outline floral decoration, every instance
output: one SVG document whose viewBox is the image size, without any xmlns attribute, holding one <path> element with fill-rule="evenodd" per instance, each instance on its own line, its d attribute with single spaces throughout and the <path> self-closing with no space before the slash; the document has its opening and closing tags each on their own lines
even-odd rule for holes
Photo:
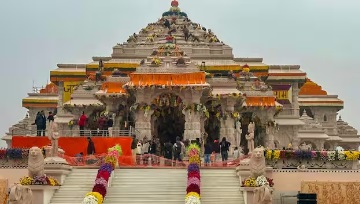
<svg viewBox="0 0 360 204">
<path fill-rule="evenodd" d="M 194 103 L 189 105 L 184 106 L 184 110 L 187 111 L 191 111 L 188 113 L 193 112 L 200 113 L 204 113 L 204 115 L 208 118 L 209 116 L 209 112 L 204 104 L 198 104 Z"/>
<path fill-rule="evenodd" d="M 199 157 L 200 150 L 199 146 L 196 144 L 192 144 L 187 148 L 187 152 L 189 159 L 188 174 L 187 187 L 186 192 L 187 190 L 187 194 L 185 198 L 185 204 L 199 204 L 201 203 L 200 198 L 200 181 L 201 183 L 200 174 L 200 155 Z"/>
<path fill-rule="evenodd" d="M 269 185 L 267 186 L 273 187 L 274 185 L 273 179 L 268 178 L 264 176 L 260 176 L 256 178 L 251 177 L 247 178 L 243 181 L 242 182 L 242 187 L 259 187 L 265 185 Z"/>
<path fill-rule="evenodd" d="M 56 186 L 60 186 L 60 184 L 57 179 L 53 178 L 54 177 L 49 177 L 45 175 L 43 176 L 29 177 L 27 176 L 20 179 L 20 184 L 23 185 L 45 185 Z"/>
<path fill-rule="evenodd" d="M 101 165 L 98 171 L 98 173 L 96 177 L 95 184 L 93 187 L 92 192 L 87 193 L 84 199 L 83 198 L 82 204 L 102 204 L 105 197 L 107 193 L 107 189 L 110 177 L 114 170 L 118 164 L 118 159 L 122 154 L 122 150 L 121 146 L 117 144 L 117 145 L 108 149 L 108 152 L 105 158 L 105 163 Z"/>
<path fill-rule="evenodd" d="M 312 160 L 333 161 L 345 161 L 343 160 L 352 161 L 356 161 L 359 159 L 360 153 L 359 151 L 313 151 L 291 150 L 265 150 L 264 154 L 266 159 L 269 160 L 276 161 L 282 159 L 299 159 L 299 160 L 303 159 Z"/>
</svg>

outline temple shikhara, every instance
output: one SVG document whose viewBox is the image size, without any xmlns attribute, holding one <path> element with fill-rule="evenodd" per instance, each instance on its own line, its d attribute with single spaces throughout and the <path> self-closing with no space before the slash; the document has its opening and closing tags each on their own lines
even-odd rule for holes
<svg viewBox="0 0 360 204">
<path fill-rule="evenodd" d="M 40 89 L 35 90 L 22 100 L 22 106 L 28 109 L 26 117 L 17 124 L 13 125 L 2 139 L 6 141 L 9 148 L 30 148 L 34 146 L 46 146 L 58 140 L 64 156 L 62 162 L 77 166 L 75 160 L 70 161 L 67 157 L 74 157 L 87 148 L 87 137 L 93 138 L 98 153 L 107 153 L 109 142 L 102 144 L 102 139 L 120 142 L 122 146 L 122 153 L 131 157 L 130 141 L 127 148 L 121 142 L 136 135 L 138 141 L 153 140 L 163 148 L 163 144 L 169 143 L 174 144 L 179 139 L 184 142 L 194 142 L 200 145 L 200 156 L 204 150 L 204 145 L 224 138 L 231 143 L 229 150 L 230 159 L 237 148 L 244 149 L 244 155 L 261 150 L 266 159 L 266 165 L 275 169 L 288 168 L 304 173 L 310 168 L 332 168 L 357 169 L 358 152 L 352 160 L 349 153 L 344 152 L 344 163 L 336 163 L 342 156 L 336 150 L 340 147 L 347 151 L 357 151 L 360 144 L 360 137 L 357 130 L 344 121 L 337 113 L 344 108 L 344 102 L 335 95 L 329 94 L 297 65 L 266 65 L 262 58 L 237 57 L 233 55 L 233 49 L 209 28 L 201 24 L 192 21 L 188 15 L 180 9 L 178 1 L 171 1 L 171 8 L 156 21 L 149 24 L 138 32 L 130 35 L 126 42 L 113 45 L 111 56 L 94 56 L 91 61 L 81 64 L 58 64 L 56 69 L 50 71 L 50 83 Z M 276 199 L 284 190 L 280 187 L 271 185 L 272 179 L 265 177 L 265 170 L 261 173 L 255 174 L 251 169 L 251 175 L 256 175 L 254 181 L 244 179 L 244 175 L 250 175 L 248 167 L 256 156 L 252 156 L 235 164 L 232 169 L 235 195 L 219 197 L 225 204 L 240 203 L 255 203 L 238 191 L 240 186 L 245 194 L 251 194 L 249 188 L 254 187 L 262 188 L 260 184 L 251 186 L 251 182 L 257 182 L 263 177 Z M 201 185 L 220 185 L 218 190 L 205 189 L 202 198 L 203 203 L 216 203 L 212 195 L 231 190 L 220 187 L 227 184 L 229 177 L 224 176 L 222 181 L 211 181 L 211 169 L 201 170 L 203 178 L 209 182 Z M 40 130 L 36 120 L 42 110 L 46 117 L 55 115 L 54 120 L 56 124 L 56 140 L 53 136 L 55 130 Z M 67 195 L 72 195 L 69 189 L 74 189 L 75 182 L 66 183 L 53 196 L 50 203 L 66 203 L 63 198 Z M 128 203 L 124 197 L 118 195 L 115 187 L 109 187 L 108 198 L 104 203 Z M 310 158 L 320 157 L 307 163 L 296 159 L 296 153 L 287 156 L 281 151 L 295 151 L 309 152 Z M 122 176 L 144 175 L 141 169 L 120 169 L 113 172 Z M 185 178 L 186 171 L 179 169 L 166 169 L 178 178 Z M 274 182 L 295 179 L 274 171 Z M 321 160 L 322 152 L 337 152 L 333 160 Z M 162 159 L 153 158 L 148 161 L 141 159 L 140 164 L 149 166 L 153 161 L 161 163 Z M 87 117 L 86 124 L 80 128 L 79 120 L 83 114 Z M 189 200 L 200 198 L 200 193 L 190 194 L 185 198 Z M 80 174 L 87 174 L 84 170 L 73 168 Z M 160 191 L 165 187 L 149 184 Z M 52 119 L 46 121 L 46 127 L 51 127 Z M 129 165 L 129 158 L 119 159 Z M 121 180 L 114 178 L 113 183 L 116 186 Z M 219 171 L 212 174 L 218 177 L 222 175 Z M 307 184 L 302 183 L 302 189 L 308 189 Z M 173 203 L 185 203 L 174 198 Z M 123 188 L 123 193 L 132 192 Z M 75 138 L 82 142 L 72 142 Z M 189 163 L 196 161 L 190 157 Z M 239 178 L 244 181 L 239 185 Z M 303 190 L 310 194 L 310 190 Z M 140 201 L 136 203 L 150 203 Z M 101 199 L 92 194 L 94 198 Z M 270 203 L 265 201 L 257 203 Z M 136 185 L 132 190 L 136 191 Z"/>
</svg>

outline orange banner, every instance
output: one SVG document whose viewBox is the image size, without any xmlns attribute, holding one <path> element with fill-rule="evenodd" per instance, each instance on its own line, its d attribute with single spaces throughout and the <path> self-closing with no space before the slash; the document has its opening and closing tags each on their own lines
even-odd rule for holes
<svg viewBox="0 0 360 204">
<path fill-rule="evenodd" d="M 130 79 L 132 83 L 136 86 L 141 85 L 177 85 L 198 84 L 202 84 L 206 82 L 205 76 L 205 72 L 196 72 L 192 73 L 180 73 L 168 74 L 146 73 L 147 74 L 139 73 L 131 73 L 130 75 Z"/>
<path fill-rule="evenodd" d="M 107 153 L 108 148 L 112 147 L 118 143 L 122 148 L 123 154 L 120 158 L 120 163 L 131 164 L 133 163 L 132 158 L 132 152 L 131 148 L 132 138 L 130 137 L 120 137 L 112 138 L 96 137 L 92 137 L 95 146 L 96 154 L 100 154 Z M 65 155 L 73 157 L 81 152 L 82 152 L 86 155 L 88 143 L 86 137 L 60 137 L 59 142 L 59 147 L 65 151 Z M 12 148 L 30 148 L 34 146 L 40 147 L 46 146 L 51 144 L 50 140 L 46 137 L 32 137 L 16 136 L 12 136 Z"/>
</svg>

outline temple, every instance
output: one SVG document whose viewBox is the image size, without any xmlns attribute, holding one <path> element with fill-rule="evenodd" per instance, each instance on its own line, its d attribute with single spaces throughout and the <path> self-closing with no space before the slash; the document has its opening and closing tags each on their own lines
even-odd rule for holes
<svg viewBox="0 0 360 204">
<path fill-rule="evenodd" d="M 92 62 L 81 64 L 58 64 L 57 69 L 50 71 L 51 82 L 42 89 L 29 94 L 21 103 L 28 111 L 26 118 L 13 125 L 2 139 L 11 147 L 12 136 L 32 136 L 36 134 L 35 117 L 40 110 L 57 114 L 56 120 L 63 137 L 79 135 L 79 129 L 76 123 L 83 111 L 93 121 L 102 116 L 114 118 L 113 136 L 136 134 L 138 138 L 158 138 L 161 142 L 174 141 L 177 136 L 185 140 L 213 140 L 225 137 L 235 146 L 246 146 L 247 142 L 245 138 L 249 122 L 255 122 L 255 146 L 261 145 L 271 148 L 296 147 L 303 143 L 310 144 L 313 149 L 333 149 L 341 145 L 344 149 L 357 149 L 360 143 L 358 132 L 341 118 L 337 119 L 338 112 L 344 107 L 344 102 L 335 95 L 330 95 L 320 86 L 308 78 L 307 74 L 301 70 L 299 65 L 266 65 L 261 58 L 242 58 L 234 57 L 231 47 L 223 42 L 212 30 L 190 20 L 187 14 L 181 11 L 177 1 L 173 1 L 169 10 L 158 20 L 149 24 L 139 32 L 133 34 L 124 42 L 115 45 L 111 56 L 93 57 Z M 84 134 L 91 136 L 98 128 L 95 122 L 89 122 Z"/>
</svg>

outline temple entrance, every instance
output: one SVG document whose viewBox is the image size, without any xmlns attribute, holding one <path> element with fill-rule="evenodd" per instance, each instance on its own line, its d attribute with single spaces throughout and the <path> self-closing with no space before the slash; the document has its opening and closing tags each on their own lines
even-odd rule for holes
<svg viewBox="0 0 360 204">
<path fill-rule="evenodd" d="M 259 117 L 256 116 L 255 117 L 253 112 L 244 112 L 242 115 L 241 120 L 240 118 L 242 132 L 241 135 L 241 141 L 240 145 L 245 149 L 244 151 L 247 155 L 248 151 L 248 148 L 247 143 L 246 136 L 248 133 L 248 126 L 252 121 L 255 125 L 254 136 L 254 145 L 255 147 L 260 146 L 264 146 L 265 140 L 266 131 L 262 124 L 262 123 Z"/>
<path fill-rule="evenodd" d="M 207 141 L 203 141 L 206 142 L 212 142 L 215 140 L 219 140 L 220 138 L 220 128 L 221 124 L 220 123 L 220 119 L 218 113 L 221 112 L 221 105 L 217 104 L 216 105 L 216 101 L 208 101 L 206 104 L 206 106 L 209 112 L 209 118 L 205 121 L 204 128 L 206 132 L 208 135 Z"/>
<path fill-rule="evenodd" d="M 156 106 L 153 116 L 154 124 L 153 128 L 154 128 L 155 137 L 159 138 L 161 145 L 169 141 L 175 144 L 177 137 L 183 138 L 184 129 L 185 125 L 185 117 L 182 112 L 183 108 L 182 101 L 180 97 L 176 95 L 171 93 L 162 94 L 154 100 L 152 104 Z"/>
</svg>

